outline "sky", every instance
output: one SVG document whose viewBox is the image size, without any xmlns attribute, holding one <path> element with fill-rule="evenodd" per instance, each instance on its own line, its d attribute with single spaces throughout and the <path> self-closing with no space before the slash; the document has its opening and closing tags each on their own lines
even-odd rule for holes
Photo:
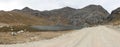
<svg viewBox="0 0 120 47">
<path fill-rule="evenodd" d="M 68 6 L 74 8 L 79 9 L 91 4 L 100 5 L 104 7 L 104 8 L 110 12 L 115 9 L 119 7 L 120 7 L 120 0 L 0 0 L 0 10 L 4 10 L 9 11 L 15 9 L 21 9 L 25 7 L 29 7 L 33 9 L 42 11 L 47 10 L 57 9 L 60 8 Z"/>
</svg>

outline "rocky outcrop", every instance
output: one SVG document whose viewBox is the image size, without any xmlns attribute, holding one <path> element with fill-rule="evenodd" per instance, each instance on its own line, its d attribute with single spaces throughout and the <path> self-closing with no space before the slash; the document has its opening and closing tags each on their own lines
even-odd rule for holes
<svg viewBox="0 0 120 47">
<path fill-rule="evenodd" d="M 107 21 L 105 21 L 109 14 L 102 6 L 98 5 L 90 5 L 88 6 L 87 6 L 83 8 L 78 10 L 72 15 L 71 15 L 69 19 L 70 19 L 73 25 L 85 25 L 83 24 L 87 25 L 85 24 L 90 25 L 96 25 L 105 23 Z"/>
<path fill-rule="evenodd" d="M 107 19 L 108 19 L 110 23 L 115 24 L 115 25 L 120 24 L 120 8 L 116 8 L 118 9 L 113 10 L 111 14 L 109 15 Z"/>
</svg>

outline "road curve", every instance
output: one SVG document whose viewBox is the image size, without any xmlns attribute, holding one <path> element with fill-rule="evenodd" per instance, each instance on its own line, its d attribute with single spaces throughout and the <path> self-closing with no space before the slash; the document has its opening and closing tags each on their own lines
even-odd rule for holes
<svg viewBox="0 0 120 47">
<path fill-rule="evenodd" d="M 108 28 L 105 26 L 99 26 L 97 27 L 85 28 L 80 30 L 76 30 L 73 32 L 60 36 L 60 37 L 49 40 L 45 40 L 34 42 L 29 43 L 19 44 L 5 45 L 0 45 L 0 47 L 120 47 L 120 31 L 115 30 L 110 28 Z"/>
</svg>

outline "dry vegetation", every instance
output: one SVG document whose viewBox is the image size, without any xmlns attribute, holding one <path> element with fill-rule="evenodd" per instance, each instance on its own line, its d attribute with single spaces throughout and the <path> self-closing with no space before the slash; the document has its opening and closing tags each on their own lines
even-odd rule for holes
<svg viewBox="0 0 120 47">
<path fill-rule="evenodd" d="M 0 28 L 0 44 L 11 44 L 22 43 L 36 41 L 46 39 L 51 39 L 55 37 L 59 36 L 66 33 L 70 32 L 72 31 L 40 31 L 32 29 L 31 29 L 27 26 L 12 26 L 8 27 L 4 27 Z M 19 31 L 23 30 L 22 31 L 22 32 Z M 19 32 L 19 33 L 18 34 L 18 32 Z M 13 34 L 14 33 L 16 34 Z"/>
<path fill-rule="evenodd" d="M 82 27 L 94 26 L 97 25 L 108 24 L 108 22 L 115 25 L 120 24 L 119 17 L 120 19 L 119 14 L 120 16 L 119 12 L 112 13 L 111 16 L 102 6 L 96 5 L 90 5 L 86 7 L 81 9 L 76 9 L 68 7 L 60 8 L 62 9 L 57 9 L 49 11 L 43 11 L 33 10 L 27 7 L 21 10 L 7 11 L 0 11 L 0 44 L 10 44 L 21 43 L 35 41 L 45 39 L 50 39 L 61 35 L 72 31 L 40 31 L 33 29 L 32 29 L 29 27 L 30 25 L 35 26 L 33 25 L 37 26 L 36 25 L 42 26 L 40 25 L 44 26 L 45 24 L 45 26 L 50 25 L 70 25 Z M 3 27 L 1 26 L 6 25 Z M 116 15 L 113 15 L 114 14 Z"/>
<path fill-rule="evenodd" d="M 26 14 L 15 12 L 10 12 L 0 11 L 0 23 L 6 23 L 12 25 L 52 25 L 54 23 L 46 19 L 38 17 L 32 16 L 28 14 Z"/>
<path fill-rule="evenodd" d="M 4 24 L 4 27 L 0 27 L 0 40 L 0 44 L 10 44 L 21 43 L 34 41 L 46 39 L 50 39 L 61 35 L 65 33 L 69 32 L 71 31 L 40 31 L 29 28 L 29 25 L 43 25 L 41 26 L 46 25 L 55 25 L 55 22 L 53 22 L 47 19 L 48 18 L 44 19 L 46 18 L 37 17 L 27 14 L 18 12 L 10 11 L 11 12 L 7 11 L 9 12 L 4 11 L 0 11 L 0 26 L 2 25 L 3 26 Z M 21 32 L 19 34 L 19 31 L 23 31 Z"/>
</svg>

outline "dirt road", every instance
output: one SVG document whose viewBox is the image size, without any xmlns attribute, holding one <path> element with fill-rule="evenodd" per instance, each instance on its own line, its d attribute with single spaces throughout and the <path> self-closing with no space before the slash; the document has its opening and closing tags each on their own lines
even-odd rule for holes
<svg viewBox="0 0 120 47">
<path fill-rule="evenodd" d="M 75 30 L 74 32 L 66 34 L 67 35 L 60 36 L 60 37 L 49 40 L 44 40 L 35 42 L 20 44 L 6 45 L 0 45 L 0 47 L 120 47 L 120 31 L 114 30 L 110 28 L 108 28 L 104 26 L 99 26 L 97 27 L 85 28 L 81 30 Z"/>
</svg>

